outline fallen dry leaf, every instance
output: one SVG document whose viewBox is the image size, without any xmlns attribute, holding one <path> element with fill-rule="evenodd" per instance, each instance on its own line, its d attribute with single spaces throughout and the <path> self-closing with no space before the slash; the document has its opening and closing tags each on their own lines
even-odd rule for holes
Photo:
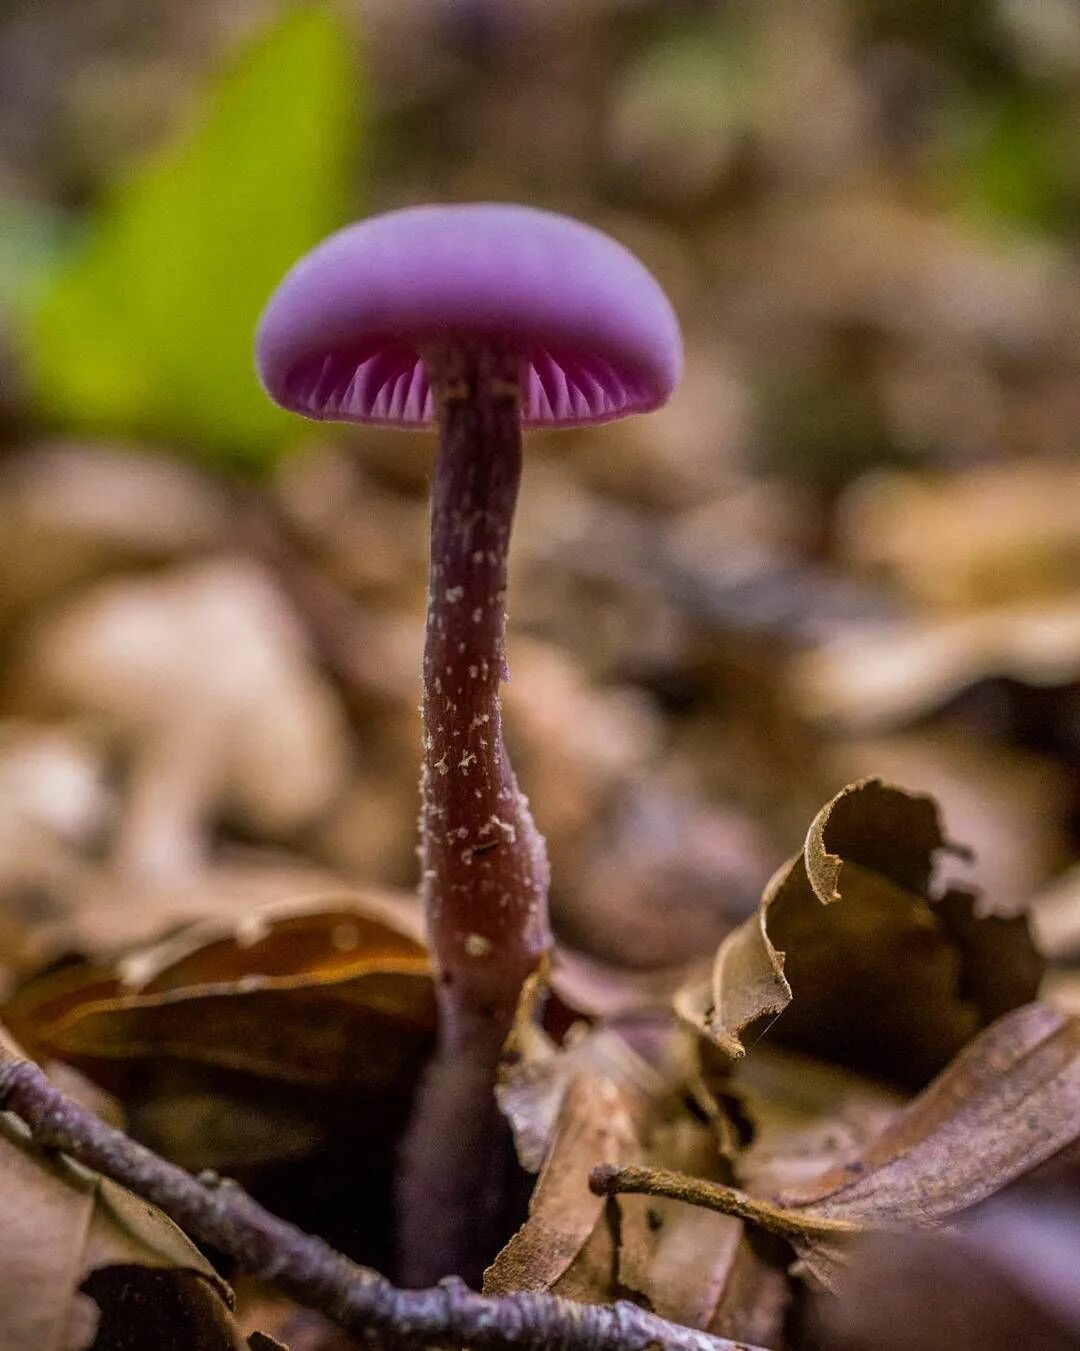
<svg viewBox="0 0 1080 1351">
<path fill-rule="evenodd" d="M 65 968 L 30 982 L 8 1006 L 8 1020 L 27 1045 L 62 1059 L 106 1061 L 168 1057 L 315 1087 L 363 1086 L 370 1089 L 409 1088 L 427 1050 L 434 1027 L 434 999 L 427 955 L 419 936 L 419 919 L 414 902 L 383 893 L 361 893 L 293 906 L 270 906 L 239 921 L 211 921 L 189 927 L 160 945 L 128 955 L 117 964 Z"/>
<path fill-rule="evenodd" d="M 812 1180 L 826 1170 L 855 1160 L 904 1106 L 904 1097 L 876 1082 L 798 1054 L 761 1045 L 722 1082 L 719 1090 L 737 1102 L 740 1113 L 753 1131 L 749 1144 L 733 1153 L 734 1175 L 741 1185 L 757 1195 L 773 1195 Z"/>
<path fill-rule="evenodd" d="M 484 1274 L 485 1293 L 504 1293 L 517 1290 L 583 1294 L 581 1271 L 573 1271 L 596 1228 L 602 1224 L 606 1201 L 589 1190 L 587 1177 L 598 1162 L 625 1163 L 641 1157 L 629 1101 L 612 1079 L 583 1075 L 572 1080 L 563 1096 L 549 1154 L 531 1196 L 528 1220 L 509 1241 Z"/>
<path fill-rule="evenodd" d="M 494 1293 L 518 1289 L 541 1290 L 598 1302 L 628 1297 L 670 1319 L 733 1339 L 770 1345 L 777 1341 L 790 1296 L 782 1265 L 761 1261 L 749 1246 L 742 1221 L 651 1198 L 628 1196 L 606 1201 L 588 1191 L 588 1177 L 595 1166 L 646 1163 L 714 1175 L 721 1164 L 713 1129 L 689 1110 L 688 1084 L 696 1072 L 692 1035 L 666 1014 L 623 1015 L 590 1028 L 578 1022 L 560 1045 L 540 1027 L 537 1016 L 545 985 L 542 975 L 533 979 L 521 1002 L 496 1095 L 511 1122 L 520 1159 L 529 1168 L 542 1167 L 527 1220 L 485 1274 L 485 1289 Z"/>
<path fill-rule="evenodd" d="M 937 724 L 868 740 L 839 738 L 831 742 L 826 756 L 832 782 L 849 782 L 869 774 L 891 783 L 915 785 L 935 799 L 951 835 L 972 849 L 970 877 L 985 910 L 1001 916 L 1027 912 L 1034 922 L 1031 898 L 1068 856 L 1068 816 L 1072 790 L 1069 771 L 1046 754 L 1026 753 L 1015 745 L 1006 746 L 978 739 L 961 726 Z M 1051 953 L 1037 936 L 1039 951 L 1047 957 Z"/>
<path fill-rule="evenodd" d="M 823 1175 L 815 1182 L 785 1196 L 835 1216 L 862 1217 L 871 1215 L 882 1224 L 898 1221 L 934 1223 L 979 1202 L 1067 1147 L 1080 1134 L 1080 1021 L 1037 1002 L 1009 1012 L 980 1034 L 925 1090 L 908 1104 L 857 1161 Z"/>
<path fill-rule="evenodd" d="M 942 851 L 962 852 L 947 842 L 934 801 L 870 779 L 850 785 L 825 806 L 811 824 L 803 852 L 778 872 L 767 887 L 758 912 L 723 940 L 709 975 L 689 982 L 676 997 L 679 1014 L 734 1060 L 745 1054 L 743 1036 L 766 1018 L 779 1019 L 773 1037 L 793 1049 L 913 1088 L 926 1083 L 986 1022 L 1035 996 L 1042 969 L 1023 919 L 974 918 L 973 897 L 951 890 L 939 895 L 932 883 L 935 856 Z"/>
<path fill-rule="evenodd" d="M 648 1204 L 639 1207 L 644 1222 L 634 1226 L 636 1243 L 626 1242 L 627 1223 L 622 1223 L 623 1239 L 618 1255 L 618 1278 L 620 1286 L 648 1304 L 656 1312 L 690 1326 L 709 1329 L 728 1290 L 731 1275 L 744 1245 L 744 1225 L 737 1219 L 705 1210 L 683 1207 L 664 1198 L 649 1198 Z M 631 1203 L 639 1198 L 622 1199 L 624 1214 L 631 1210 Z"/>
<path fill-rule="evenodd" d="M 589 962 L 565 962 L 556 954 L 555 974 L 549 975 L 546 965 L 526 982 L 504 1051 L 495 1096 L 513 1131 L 519 1161 L 527 1170 L 538 1173 L 552 1149 L 564 1097 L 574 1081 L 583 1076 L 618 1083 L 623 1094 L 666 1109 L 679 1095 L 694 1069 L 694 1041 L 661 1008 L 651 1007 L 647 997 L 636 1007 L 625 1005 L 630 991 L 642 989 L 638 982 L 625 983 L 605 978 L 606 969 Z M 542 1018 L 549 982 L 560 1000 L 556 1015 L 570 1024 L 559 1040 L 545 1029 Z M 591 1026 L 580 1012 L 597 1013 L 599 1004 L 613 1011 Z"/>
<path fill-rule="evenodd" d="M 760 1201 L 741 1193 L 714 1189 L 717 1208 L 744 1216 L 788 1241 L 800 1257 L 799 1270 L 828 1289 L 839 1287 L 854 1239 L 869 1232 L 938 1228 L 1073 1148 L 1080 1137 L 1080 1021 L 1037 1002 L 1011 1012 L 984 1031 L 920 1095 L 913 1099 L 857 1158 L 801 1186 L 790 1188 L 771 1201 Z M 705 1199 L 710 1186 L 683 1179 Z M 678 1187 L 660 1190 L 678 1196 Z"/>
<path fill-rule="evenodd" d="M 773 1346 L 780 1344 L 791 1297 L 782 1251 L 765 1254 L 750 1241 L 746 1226 L 736 1217 L 687 1206 L 668 1198 L 626 1195 L 618 1198 L 620 1218 L 616 1273 L 617 1290 L 673 1321 L 738 1340 Z M 712 1131 L 686 1114 L 655 1129 L 649 1139 L 649 1157 L 652 1164 L 715 1179 L 721 1167 Z"/>
<path fill-rule="evenodd" d="M 337 874 L 318 867 L 301 857 L 247 848 L 225 848 L 206 868 L 184 881 L 167 884 L 138 882 L 116 869 L 68 851 L 33 849 L 31 839 L 22 831 L 9 866 L 0 851 L 0 952 L 22 977 L 32 977 L 59 960 L 70 962 L 74 957 L 109 963 L 118 953 L 157 947 L 163 937 L 204 922 L 240 925 L 270 906 L 296 904 L 354 890 Z M 372 889 L 364 889 L 364 894 L 381 894 Z"/>
<path fill-rule="evenodd" d="M 42 1351 L 45 1347 L 79 1351 L 93 1345 L 153 1346 L 163 1351 L 235 1351 L 242 1345 L 230 1313 L 231 1295 L 195 1246 L 159 1211 L 120 1187 L 61 1156 L 46 1156 L 29 1146 L 27 1133 L 9 1117 L 0 1118 L 0 1175 L 7 1217 L 0 1231 L 0 1344 L 8 1351 Z"/>
<path fill-rule="evenodd" d="M 658 1120 L 657 1103 L 637 1089 L 593 1074 L 576 1077 L 564 1094 L 552 1146 L 532 1197 L 528 1218 L 485 1274 L 485 1292 L 502 1293 L 519 1290 L 545 1291 L 597 1303 L 629 1298 L 672 1320 L 744 1343 L 777 1344 L 791 1296 L 782 1263 L 763 1261 L 750 1246 L 741 1220 L 650 1197 L 626 1196 L 605 1199 L 589 1192 L 588 1176 L 599 1163 L 620 1166 L 646 1161 L 682 1168 L 715 1169 L 719 1162 L 710 1130 L 688 1115 Z"/>
</svg>

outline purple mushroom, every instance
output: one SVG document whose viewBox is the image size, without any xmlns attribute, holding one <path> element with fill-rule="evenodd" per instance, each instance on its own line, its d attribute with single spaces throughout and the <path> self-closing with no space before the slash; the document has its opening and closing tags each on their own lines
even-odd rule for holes
<svg viewBox="0 0 1080 1351">
<path fill-rule="evenodd" d="M 418 1101 L 408 1152 L 403 1200 L 405 1278 L 425 1282 L 451 1268 L 471 1275 L 497 1123 L 489 1089 L 523 983 L 549 946 L 547 851 L 510 766 L 502 735 L 499 687 L 506 674 L 504 639 L 508 549 L 521 468 L 521 427 L 598 424 L 662 405 L 679 379 L 682 356 L 678 322 L 655 280 L 628 250 L 591 227 L 554 214 L 513 205 L 426 206 L 389 213 L 341 230 L 296 264 L 280 285 L 262 316 L 257 339 L 258 371 L 272 399 L 310 418 L 417 428 L 436 424 L 439 442 L 433 477 L 428 612 L 423 664 L 422 889 L 439 987 L 440 1045 Z"/>
</svg>

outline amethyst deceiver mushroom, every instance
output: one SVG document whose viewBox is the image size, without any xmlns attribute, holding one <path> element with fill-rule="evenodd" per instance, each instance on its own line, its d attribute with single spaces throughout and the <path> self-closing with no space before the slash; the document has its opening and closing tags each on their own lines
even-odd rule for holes
<svg viewBox="0 0 1080 1351">
<path fill-rule="evenodd" d="M 520 476 L 522 428 L 596 424 L 656 408 L 668 398 L 681 373 L 681 342 L 675 314 L 654 278 L 628 250 L 594 228 L 557 215 L 517 205 L 423 206 L 382 215 L 335 233 L 299 262 L 282 281 L 263 314 L 257 338 L 258 372 L 272 399 L 310 418 L 415 428 L 437 425 L 439 442 L 433 475 L 428 613 L 423 665 L 422 890 L 439 985 L 440 1048 L 421 1095 L 409 1150 L 428 1211 L 415 1241 L 432 1253 L 428 1260 L 413 1253 L 409 1276 L 423 1281 L 467 1260 L 461 1226 L 473 1225 L 485 1181 L 483 1107 L 475 1101 L 478 1082 L 487 1095 L 523 982 L 549 946 L 547 853 L 509 763 L 502 736 L 499 685 L 506 676 L 504 640 L 508 545 Z M 480 1157 L 471 1181 L 449 1165 L 448 1151 Z M 418 1161 L 428 1149 L 442 1153 L 438 1170 Z M 441 1092 L 446 1102 L 440 1112 L 429 1101 Z M 431 1232 L 444 1225 L 459 1226 L 457 1234 Z"/>
</svg>

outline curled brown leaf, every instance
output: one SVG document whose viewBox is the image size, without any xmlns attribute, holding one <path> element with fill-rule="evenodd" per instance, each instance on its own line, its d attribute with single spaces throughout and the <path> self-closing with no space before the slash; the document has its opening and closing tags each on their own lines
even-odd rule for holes
<svg viewBox="0 0 1080 1351">
<path fill-rule="evenodd" d="M 956 890 L 939 891 L 933 878 L 936 856 L 943 852 L 964 853 L 946 839 L 934 801 L 871 778 L 853 783 L 825 805 L 811 824 L 803 850 L 772 878 L 757 912 L 723 940 L 709 974 L 686 983 L 675 1000 L 678 1012 L 733 1060 L 743 1056 L 747 1031 L 761 1036 L 766 1018 L 779 1019 L 774 1037 L 794 1049 L 914 1088 L 928 1081 L 978 1030 L 1001 1013 L 1034 998 L 1042 970 L 1023 919 L 975 918 L 975 898 Z"/>
</svg>

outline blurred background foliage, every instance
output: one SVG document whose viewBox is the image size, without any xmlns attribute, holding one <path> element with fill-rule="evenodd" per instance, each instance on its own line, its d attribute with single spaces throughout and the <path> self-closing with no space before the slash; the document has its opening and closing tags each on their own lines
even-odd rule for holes
<svg viewBox="0 0 1080 1351">
<path fill-rule="evenodd" d="M 161 16 L 134 17 L 121 0 L 102 0 L 61 39 L 52 5 L 12 5 L 4 22 L 0 268 L 27 405 L 45 426 L 151 438 L 232 466 L 271 464 L 289 439 L 288 424 L 270 409 L 250 376 L 250 334 L 262 302 L 289 262 L 335 226 L 376 206 L 441 196 L 518 198 L 625 220 L 631 239 L 644 231 L 703 329 L 719 330 L 739 358 L 763 414 L 765 462 L 786 459 L 795 477 L 845 481 L 874 459 L 939 451 L 875 415 L 872 368 L 850 382 L 847 373 L 900 326 L 906 268 L 928 270 L 939 253 L 942 276 L 928 279 L 947 308 L 950 266 L 995 266 L 1030 287 L 1065 260 L 1047 252 L 1071 244 L 1080 214 L 1080 175 L 1072 149 L 1079 115 L 1076 14 L 1066 0 L 1030 5 L 991 0 L 939 7 L 825 2 L 758 7 L 740 0 L 592 0 L 581 6 L 470 0 L 214 6 L 193 17 L 189 0 L 175 0 Z M 798 298 L 772 295 L 768 275 L 754 295 L 752 267 L 768 271 L 770 246 L 795 263 L 799 240 L 781 236 L 802 219 L 863 295 L 836 296 L 837 315 L 801 370 L 767 360 L 768 329 L 801 327 L 765 310 Z M 856 273 L 859 254 L 845 256 L 845 227 L 868 255 L 881 250 L 879 287 L 895 281 L 897 310 Z M 804 304 L 828 304 L 830 259 L 805 255 Z M 985 312 L 979 342 L 1010 344 L 1009 324 Z M 853 436 L 835 435 L 827 410 L 838 396 L 864 405 L 834 409 Z M 995 304 L 975 276 L 969 304 Z M 849 220 L 818 220 L 830 202 Z M 1012 254 L 1041 248 L 1041 266 Z M 918 235 L 933 220 L 938 238 Z"/>
<path fill-rule="evenodd" d="M 325 7 L 299 7 L 288 12 L 238 50 L 202 93 L 197 122 L 161 147 L 153 158 L 109 184 L 70 250 L 56 258 L 29 299 L 25 354 L 32 399 L 45 418 L 68 428 L 179 440 L 226 463 L 264 466 L 287 438 L 285 422 L 259 390 L 251 365 L 252 330 L 268 293 L 291 262 L 344 220 L 357 195 L 350 175 L 360 128 L 357 70 L 351 34 L 338 14 Z"/>
</svg>

